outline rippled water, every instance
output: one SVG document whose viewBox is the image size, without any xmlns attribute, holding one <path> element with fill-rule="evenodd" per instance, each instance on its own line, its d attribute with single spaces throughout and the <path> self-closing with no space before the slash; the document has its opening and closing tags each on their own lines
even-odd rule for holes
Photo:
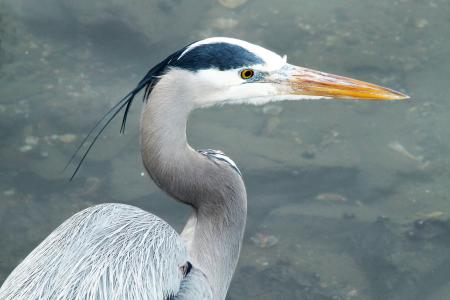
<svg viewBox="0 0 450 300">
<path fill-rule="evenodd" d="M 98 118 L 132 88 L 148 69 L 169 54 L 192 41 L 211 36 L 232 36 L 250 41 L 287 55 L 291 63 L 377 83 L 406 92 L 412 99 L 399 103 L 366 103 L 342 101 L 318 101 L 279 103 L 264 107 L 230 106 L 196 111 L 190 119 L 188 135 L 191 143 L 199 148 L 222 149 L 239 164 L 248 188 L 249 220 L 239 265 L 227 299 L 418 299 L 445 300 L 450 298 L 450 159 L 450 80 L 450 2 L 446 0 L 423 1 L 415 0 L 283 1 L 249 0 L 234 8 L 231 1 L 144 0 L 118 1 L 3 0 L 0 6 L 0 282 L 44 238 L 61 222 L 79 210 L 97 203 L 118 202 L 133 204 L 159 215 L 180 230 L 189 211 L 159 191 L 142 172 L 137 138 L 138 130 L 139 102 L 133 107 L 126 135 L 118 135 L 120 124 L 115 121 L 102 137 L 74 180 L 69 182 L 70 172 L 60 173 L 77 145 Z"/>
</svg>

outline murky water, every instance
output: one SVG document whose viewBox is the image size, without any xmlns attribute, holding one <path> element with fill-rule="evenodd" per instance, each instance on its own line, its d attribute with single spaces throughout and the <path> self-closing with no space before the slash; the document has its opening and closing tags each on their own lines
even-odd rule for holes
<svg viewBox="0 0 450 300">
<path fill-rule="evenodd" d="M 107 0 L 103 1 L 3 0 L 0 5 L 0 282 L 44 238 L 61 222 L 79 210 L 97 203 L 120 202 L 132 204 L 159 215 L 180 229 L 189 210 L 166 197 L 142 172 L 137 137 L 139 102 L 134 105 L 126 135 L 119 136 L 119 122 L 114 122 L 102 137 L 74 180 L 68 183 L 70 172 L 60 173 L 80 140 L 103 113 L 131 89 L 146 71 L 168 54 L 192 41 L 211 36 L 232 36 L 250 41 L 287 55 L 291 63 L 366 80 L 404 91 L 412 97 L 409 101 L 398 103 L 368 103 L 337 101 L 316 101 L 274 104 L 265 107 L 229 106 L 196 111 L 189 122 L 189 140 L 195 147 L 222 149 L 239 164 L 248 188 L 249 220 L 239 265 L 227 299 L 418 299 L 450 300 L 450 159 L 450 58 L 450 2 L 446 0 L 421 1 L 417 0 L 279 1 L 260 0 L 234 1 L 141 0 L 133 1 Z"/>
</svg>

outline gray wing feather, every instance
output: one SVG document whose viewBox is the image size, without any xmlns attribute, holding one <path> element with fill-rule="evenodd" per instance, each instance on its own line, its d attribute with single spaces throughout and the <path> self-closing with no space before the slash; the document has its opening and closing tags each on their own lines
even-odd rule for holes
<svg viewBox="0 0 450 300">
<path fill-rule="evenodd" d="M 36 248 L 25 259 L 11 274 L 0 289 L 0 300 L 69 299 L 97 300 L 101 299 L 116 300 L 133 299 L 162 300 L 178 293 L 183 277 L 179 267 L 187 262 L 187 251 L 179 236 L 171 226 L 154 215 L 132 206 L 120 204 L 102 204 L 84 210 L 76 214 L 63 223 Z"/>
</svg>

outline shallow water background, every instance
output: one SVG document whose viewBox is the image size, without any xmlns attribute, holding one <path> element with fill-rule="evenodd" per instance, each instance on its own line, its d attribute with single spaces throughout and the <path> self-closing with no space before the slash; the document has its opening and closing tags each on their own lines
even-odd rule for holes
<svg viewBox="0 0 450 300">
<path fill-rule="evenodd" d="M 336 101 L 283 102 L 264 106 L 228 106 L 193 112 L 188 133 L 191 144 L 199 148 L 222 149 L 239 165 L 248 188 L 249 218 L 241 259 L 227 299 L 306 299 L 311 300 L 356 299 L 450 300 L 450 159 L 450 0 L 355 0 L 339 1 L 317 0 L 259 0 L 237 1 L 137 0 L 133 1 L 1 0 L 0 7 L 0 284 L 23 258 L 62 221 L 82 209 L 97 203 L 118 202 L 133 204 L 158 215 L 180 229 L 189 211 L 167 197 L 143 173 L 137 139 L 140 102 L 135 102 L 125 136 L 118 135 L 120 122 L 114 122 L 102 136 L 75 179 L 69 183 L 70 172 L 60 173 L 80 141 L 99 117 L 133 87 L 150 67 L 189 42 L 211 36 L 229 36 L 241 38 L 287 55 L 290 63 L 373 82 L 406 92 L 412 98 L 405 102 L 388 103 Z"/>
</svg>

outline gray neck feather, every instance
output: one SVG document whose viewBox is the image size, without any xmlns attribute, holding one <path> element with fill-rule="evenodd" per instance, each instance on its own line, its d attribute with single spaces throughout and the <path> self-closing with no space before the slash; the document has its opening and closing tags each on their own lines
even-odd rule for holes
<svg viewBox="0 0 450 300">
<path fill-rule="evenodd" d="M 181 235 L 186 243 L 192 264 L 204 272 L 211 286 L 214 300 L 224 300 L 238 260 L 245 227 L 247 208 L 246 192 L 243 181 L 236 171 L 224 164 L 216 164 L 190 147 L 186 138 L 186 126 L 189 114 L 193 108 L 194 93 L 188 94 L 190 87 L 188 76 L 179 79 L 166 75 L 158 82 L 144 107 L 141 120 L 141 145 L 143 162 L 148 172 L 157 185 L 175 199 L 192 207 L 193 211 Z"/>
</svg>

